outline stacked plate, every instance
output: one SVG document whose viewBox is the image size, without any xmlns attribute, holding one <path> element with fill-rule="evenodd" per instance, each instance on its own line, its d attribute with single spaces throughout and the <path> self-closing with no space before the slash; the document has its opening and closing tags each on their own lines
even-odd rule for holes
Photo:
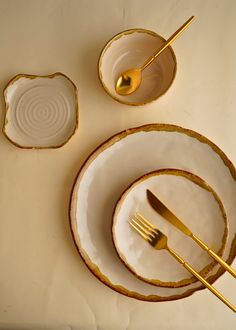
<svg viewBox="0 0 236 330">
<path fill-rule="evenodd" d="M 200 273 L 206 277 L 208 282 L 212 283 L 224 273 L 224 269 L 214 262 L 212 258 L 190 239 L 173 227 L 153 210 L 149 205 L 146 196 L 146 190 L 150 189 L 199 237 L 229 264 L 233 262 L 236 252 L 236 205 L 234 199 L 236 192 L 236 171 L 231 162 L 219 148 L 206 138 L 196 132 L 172 125 L 154 124 L 126 130 L 112 137 L 93 152 L 79 171 L 72 191 L 70 215 L 72 234 L 79 253 L 88 267 L 97 278 L 114 290 L 131 297 L 148 301 L 163 301 L 179 299 L 190 295 L 204 287 L 164 250 L 156 251 L 129 226 L 128 220 L 137 212 L 142 214 L 167 236 L 170 247 L 176 251 Z"/>
</svg>

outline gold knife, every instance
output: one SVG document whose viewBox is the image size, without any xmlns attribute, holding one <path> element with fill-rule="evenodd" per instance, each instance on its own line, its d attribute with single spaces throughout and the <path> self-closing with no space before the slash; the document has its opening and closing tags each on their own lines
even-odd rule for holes
<svg viewBox="0 0 236 330">
<path fill-rule="evenodd" d="M 176 217 L 155 195 L 149 190 L 147 189 L 146 191 L 148 200 L 153 209 L 164 218 L 167 220 L 178 229 L 185 234 L 190 237 L 200 246 L 212 257 L 222 266 L 233 276 L 236 278 L 236 271 L 230 266 L 222 259 L 211 249 L 202 241 L 195 235 L 193 234 L 187 226 L 183 224 L 181 220 Z"/>
</svg>

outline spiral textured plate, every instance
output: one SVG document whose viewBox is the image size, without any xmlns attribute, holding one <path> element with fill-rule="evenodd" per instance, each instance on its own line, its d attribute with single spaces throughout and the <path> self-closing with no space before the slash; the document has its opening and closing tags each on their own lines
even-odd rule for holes
<svg viewBox="0 0 236 330">
<path fill-rule="evenodd" d="M 6 106 L 6 113 L 4 129 L 3 130 L 7 138 L 14 144 L 19 147 L 26 148 L 58 148 L 65 144 L 75 132 L 78 126 L 78 106 L 77 91 L 76 87 L 72 81 L 62 73 L 55 73 L 48 76 L 16 75 L 7 85 L 4 91 L 4 95 Z"/>
</svg>

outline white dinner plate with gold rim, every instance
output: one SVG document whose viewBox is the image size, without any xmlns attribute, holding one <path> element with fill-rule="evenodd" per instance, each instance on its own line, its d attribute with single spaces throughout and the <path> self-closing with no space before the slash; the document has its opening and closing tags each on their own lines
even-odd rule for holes
<svg viewBox="0 0 236 330">
<path fill-rule="evenodd" d="M 88 158 L 80 169 L 72 190 L 70 210 L 70 221 L 73 238 L 79 252 L 85 263 L 95 276 L 112 289 L 127 296 L 148 301 L 163 301 L 179 299 L 190 295 L 196 291 L 205 288 L 198 281 L 185 287 L 174 288 L 156 287 L 139 280 L 130 272 L 126 268 L 117 255 L 112 242 L 111 231 L 112 214 L 116 203 L 120 195 L 131 182 L 148 172 L 163 168 L 177 168 L 189 171 L 203 178 L 216 192 L 222 201 L 227 215 L 229 230 L 227 241 L 222 258 L 231 264 L 236 254 L 236 171 L 233 165 L 224 153 L 213 143 L 203 136 L 191 130 L 185 129 L 178 126 L 165 124 L 150 124 L 139 127 L 129 129 L 113 136 L 97 148 Z M 208 280 L 211 284 L 224 273 L 224 269 L 218 265 L 210 273 Z"/>
<path fill-rule="evenodd" d="M 194 241 L 174 227 L 150 206 L 147 199 L 147 189 L 151 190 L 166 205 L 200 238 L 220 256 L 223 252 L 226 242 L 228 229 L 226 216 L 222 202 L 212 188 L 201 178 L 189 172 L 177 169 L 162 169 L 146 174 L 138 179 L 127 188 L 121 196 L 115 208 L 112 227 L 112 238 L 118 254 L 125 265 L 130 270 L 139 278 L 153 285 L 168 287 L 179 287 L 187 285 L 197 280 L 165 250 L 161 250 L 157 251 L 150 245 L 130 226 L 129 221 L 138 213 L 150 220 L 155 227 L 167 236 L 168 240 L 168 246 L 176 252 L 196 270 L 204 277 L 211 271 L 216 262 L 213 262 L 211 257 L 200 247 Z"/>
<path fill-rule="evenodd" d="M 77 89 L 74 83 L 64 74 L 59 72 L 45 76 L 22 74 L 15 76 L 7 85 L 4 90 L 4 96 L 6 107 L 5 121 L 3 131 L 8 140 L 20 148 L 33 148 L 37 149 L 48 148 L 58 148 L 64 145 L 72 136 L 75 132 L 78 126 L 78 100 Z"/>
</svg>

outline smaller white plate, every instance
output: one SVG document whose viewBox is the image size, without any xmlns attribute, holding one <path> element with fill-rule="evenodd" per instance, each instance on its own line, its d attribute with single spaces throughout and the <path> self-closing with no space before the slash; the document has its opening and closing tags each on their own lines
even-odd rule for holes
<svg viewBox="0 0 236 330">
<path fill-rule="evenodd" d="M 214 267 L 214 263 L 209 255 L 190 238 L 178 230 L 154 210 L 152 208 L 147 201 L 146 192 L 147 189 L 151 190 L 175 214 L 180 218 L 187 227 L 210 247 L 220 255 L 221 255 L 225 246 L 227 235 L 227 226 L 226 215 L 222 203 L 217 195 L 209 185 L 199 177 L 189 172 L 176 169 L 163 169 L 146 174 L 137 180 L 123 193 L 116 206 L 114 213 L 112 231 L 114 244 L 119 256 L 127 267 L 139 278 L 147 282 L 158 286 L 175 287 L 185 286 L 191 283 L 194 278 L 165 250 L 156 250 L 143 239 L 130 225 L 128 221 L 138 212 L 148 219 L 162 232 L 168 237 L 168 245 L 199 272 L 204 276 Z"/>
<path fill-rule="evenodd" d="M 4 95 L 6 107 L 6 113 L 3 131 L 7 138 L 15 145 L 22 148 L 57 148 L 63 146 L 72 136 L 75 132 L 78 126 L 78 102 L 77 89 L 74 83 L 68 77 L 58 72 L 47 76 L 40 76 L 21 74 L 14 77 L 7 85 L 4 90 Z"/>
</svg>

